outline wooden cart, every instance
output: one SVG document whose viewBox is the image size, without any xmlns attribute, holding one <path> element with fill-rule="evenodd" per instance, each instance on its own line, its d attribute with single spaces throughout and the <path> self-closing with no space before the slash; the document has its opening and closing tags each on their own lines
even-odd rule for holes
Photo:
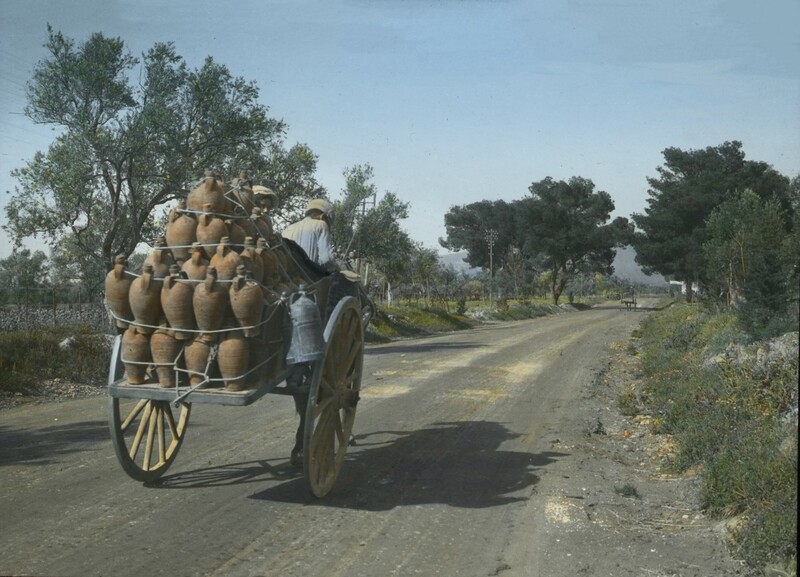
<svg viewBox="0 0 800 577">
<path fill-rule="evenodd" d="M 111 358 L 108 383 L 111 437 L 119 461 L 126 473 L 136 481 L 151 482 L 162 476 L 174 461 L 184 440 L 190 420 L 191 409 L 193 404 L 249 405 L 268 393 L 291 395 L 308 393 L 303 430 L 303 469 L 308 488 L 312 494 L 320 498 L 330 491 L 342 466 L 353 427 L 361 382 L 364 347 L 364 330 L 368 319 L 358 297 L 347 296 L 338 301 L 330 314 L 324 314 L 330 283 L 323 282 L 316 286 L 323 313 L 323 352 L 320 359 L 310 362 L 310 376 L 302 384 L 293 386 L 286 381 L 292 367 L 281 362 L 278 370 L 249 389 L 241 391 L 229 391 L 214 381 L 222 380 L 207 376 L 202 386 L 189 386 L 184 379 L 176 379 L 175 387 L 163 388 L 157 383 L 132 385 L 127 383 L 123 362 L 121 337 L 117 335 Z"/>
</svg>

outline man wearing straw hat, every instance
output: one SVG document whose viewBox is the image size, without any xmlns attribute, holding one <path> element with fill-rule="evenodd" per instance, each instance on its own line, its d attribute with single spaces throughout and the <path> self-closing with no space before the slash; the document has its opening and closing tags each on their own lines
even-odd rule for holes
<svg viewBox="0 0 800 577">
<path fill-rule="evenodd" d="M 311 260 L 317 263 L 329 272 L 338 272 L 340 268 L 335 258 L 333 250 L 331 230 L 334 218 L 334 212 L 333 205 L 327 200 L 320 198 L 315 198 L 308 202 L 305 217 L 301 220 L 288 226 L 282 233 L 283 237 L 291 240 L 298 244 L 306 253 Z"/>
</svg>

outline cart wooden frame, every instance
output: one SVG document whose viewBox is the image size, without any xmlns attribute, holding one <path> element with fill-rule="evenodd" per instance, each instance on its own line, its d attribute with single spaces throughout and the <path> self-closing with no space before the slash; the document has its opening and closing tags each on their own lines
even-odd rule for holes
<svg viewBox="0 0 800 577">
<path fill-rule="evenodd" d="M 303 473 L 309 492 L 318 497 L 323 497 L 331 490 L 342 467 L 354 424 L 363 368 L 365 317 L 359 299 L 347 295 L 338 302 L 328 318 L 323 333 L 323 357 L 312 362 L 311 378 L 304 387 L 292 387 L 287 382 L 289 368 L 247 390 L 229 391 L 222 388 L 201 388 L 178 385 L 163 389 L 157 384 L 129 385 L 125 379 L 121 351 L 121 336 L 116 337 L 111 356 L 108 383 L 109 423 L 112 442 L 118 459 L 124 471 L 133 479 L 144 482 L 153 482 L 160 478 L 173 463 L 185 439 L 193 404 L 208 404 L 248 406 L 268 393 L 290 395 L 309 393 L 305 411 Z"/>
</svg>

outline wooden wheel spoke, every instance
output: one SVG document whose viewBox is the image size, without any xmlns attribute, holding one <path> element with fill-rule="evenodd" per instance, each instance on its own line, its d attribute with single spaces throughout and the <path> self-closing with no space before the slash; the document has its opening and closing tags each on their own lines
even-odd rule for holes
<svg viewBox="0 0 800 577">
<path fill-rule="evenodd" d="M 340 445 L 345 443 L 345 437 L 341 415 L 341 413 L 338 409 L 335 413 L 334 424 L 334 429 L 335 433 Z"/>
<path fill-rule="evenodd" d="M 355 367 L 355 361 L 357 357 L 361 351 L 361 343 L 354 341 L 343 362 L 343 366 L 349 373 L 351 368 Z"/>
<path fill-rule="evenodd" d="M 148 471 L 151 469 L 152 457 L 153 444 L 157 427 L 157 423 L 160 417 L 161 410 L 159 406 L 157 405 L 150 415 L 148 426 L 147 437 L 145 445 L 145 452 L 143 456 L 143 470 Z"/>
<path fill-rule="evenodd" d="M 320 417 L 320 415 L 328 409 L 333 402 L 335 397 L 331 396 L 328 396 L 318 403 L 314 408 L 313 414 L 313 418 L 316 419 Z"/>
<path fill-rule="evenodd" d="M 120 430 L 124 433 L 130 425 L 136 418 L 142 410 L 148 403 L 148 399 L 141 399 L 134 407 L 120 426 Z"/>
<path fill-rule="evenodd" d="M 171 442 L 175 441 L 179 438 L 179 434 L 177 430 L 173 414 L 171 409 L 165 411 L 166 420 L 171 437 Z"/>
<path fill-rule="evenodd" d="M 329 398 L 335 395 L 336 392 L 335 387 L 335 379 L 329 379 L 324 376 L 320 381 L 320 395 L 322 395 L 326 398 Z M 330 384 L 333 380 L 334 385 Z"/>
<path fill-rule="evenodd" d="M 151 401 L 146 401 L 146 407 L 139 423 L 136 434 L 130 446 L 129 454 L 131 459 L 135 460 L 139 448 L 146 428 L 149 422 L 153 406 Z"/>
<path fill-rule="evenodd" d="M 167 415 L 172 413 L 168 407 L 162 407 L 162 416 L 158 419 L 157 424 L 158 432 L 157 430 L 158 448 L 158 463 L 159 465 L 163 464 L 166 460 L 165 428 L 164 423 Z"/>
</svg>

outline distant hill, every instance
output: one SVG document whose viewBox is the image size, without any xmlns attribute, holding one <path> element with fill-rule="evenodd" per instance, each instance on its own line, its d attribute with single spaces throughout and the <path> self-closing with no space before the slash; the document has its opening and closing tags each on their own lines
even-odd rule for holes
<svg viewBox="0 0 800 577">
<path fill-rule="evenodd" d="M 636 252 L 631 246 L 617 249 L 616 257 L 613 264 L 614 268 L 614 275 L 621 279 L 628 280 L 634 283 L 656 286 L 665 286 L 669 284 L 666 278 L 661 275 L 656 274 L 649 276 L 644 273 L 639 265 L 635 262 Z"/>
<path fill-rule="evenodd" d="M 662 275 L 655 275 L 649 276 L 644 273 L 639 265 L 635 262 L 636 252 L 632 247 L 617 248 L 617 253 L 613 264 L 616 276 L 621 279 L 636 283 L 657 286 L 663 286 L 669 283 Z M 451 253 L 440 255 L 440 262 L 445 266 L 452 265 L 458 273 L 463 271 L 470 275 L 478 274 L 479 269 L 471 268 L 464 260 L 467 254 L 464 250 L 463 252 Z"/>
</svg>

